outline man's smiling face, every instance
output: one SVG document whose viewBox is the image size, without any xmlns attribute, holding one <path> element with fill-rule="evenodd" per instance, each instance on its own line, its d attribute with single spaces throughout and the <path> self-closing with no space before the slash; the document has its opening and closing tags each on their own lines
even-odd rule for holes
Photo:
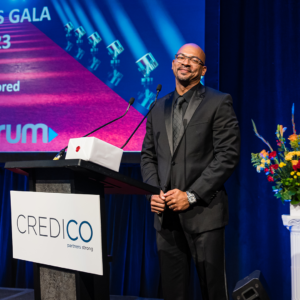
<svg viewBox="0 0 300 300">
<path fill-rule="evenodd" d="M 204 76 L 206 72 L 206 66 L 202 66 L 201 64 L 193 63 L 191 56 L 200 59 L 205 64 L 205 55 L 201 48 L 194 44 L 186 44 L 178 50 L 177 54 L 182 54 L 191 58 L 189 59 L 187 58 L 180 62 L 176 59 L 173 60 L 172 65 L 172 69 L 176 79 L 183 85 L 187 85 L 191 84 L 195 82 L 199 82 L 202 76 Z"/>
</svg>

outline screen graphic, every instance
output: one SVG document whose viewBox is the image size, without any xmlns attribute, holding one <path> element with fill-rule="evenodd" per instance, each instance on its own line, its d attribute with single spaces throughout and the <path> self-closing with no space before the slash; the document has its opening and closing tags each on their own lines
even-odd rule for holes
<svg viewBox="0 0 300 300">
<path fill-rule="evenodd" d="M 175 85 L 171 67 L 172 60 L 179 47 L 188 42 L 194 42 L 204 48 L 205 28 L 205 0 L 194 2 L 192 8 L 178 0 L 138 0 L 134 1 L 120 0 L 5 0 L 0 2 L 0 152 L 55 152 L 66 146 L 70 138 L 80 137 L 107 122 L 123 114 L 127 108 L 129 99 L 134 96 L 136 101 L 125 117 L 92 135 L 116 146 L 121 147 L 147 112 L 155 97 L 157 84 L 162 84 L 162 96 L 174 90 Z M 140 151 L 145 132 L 145 122 L 126 147 L 124 151 Z"/>
</svg>

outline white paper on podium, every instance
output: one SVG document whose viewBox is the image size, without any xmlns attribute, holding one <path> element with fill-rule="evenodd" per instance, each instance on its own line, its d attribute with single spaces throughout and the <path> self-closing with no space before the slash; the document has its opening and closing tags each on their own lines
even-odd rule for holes
<svg viewBox="0 0 300 300">
<path fill-rule="evenodd" d="M 13 250 L 13 258 L 89 273 L 99 275 L 103 275 L 103 267 L 101 233 L 100 206 L 100 200 L 99 195 L 92 195 L 49 193 L 11 191 L 11 212 L 12 228 Z"/>
<path fill-rule="evenodd" d="M 94 137 L 85 137 L 83 138 L 78 138 L 70 139 L 69 141 L 66 159 L 81 159 L 86 161 L 90 161 L 100 165 L 118 172 L 119 170 L 122 157 L 123 153 L 123 150 L 110 144 L 103 141 Z"/>
</svg>

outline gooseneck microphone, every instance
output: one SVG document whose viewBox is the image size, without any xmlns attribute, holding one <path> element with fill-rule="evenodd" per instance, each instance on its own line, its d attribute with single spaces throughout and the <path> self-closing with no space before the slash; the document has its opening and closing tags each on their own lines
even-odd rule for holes
<svg viewBox="0 0 300 300">
<path fill-rule="evenodd" d="M 124 117 L 127 113 L 131 105 L 134 103 L 135 99 L 136 98 L 131 97 L 133 98 L 130 98 L 128 107 L 127 108 L 125 113 L 121 116 L 103 125 L 87 134 L 82 137 L 86 137 L 104 127 Z"/>
<path fill-rule="evenodd" d="M 132 98 L 134 97 L 130 98 L 128 106 L 125 113 L 121 116 L 101 126 L 85 135 L 82 137 L 86 137 L 97 131 L 114 122 L 124 117 L 127 113 L 131 105 L 134 103 L 135 99 L 136 98 Z M 67 145 L 66 147 L 61 150 L 54 158 L 53 160 L 58 160 L 63 156 L 65 152 L 68 147 Z"/>
<path fill-rule="evenodd" d="M 151 103 L 150 108 L 148 112 L 136 128 L 128 139 L 125 143 L 121 148 L 122 149 L 126 146 L 135 133 L 138 129 L 145 119 L 147 117 L 154 107 L 157 101 L 158 95 L 162 88 L 162 85 L 160 84 L 159 83 L 156 89 L 157 93 L 156 94 L 155 100 Z"/>
</svg>

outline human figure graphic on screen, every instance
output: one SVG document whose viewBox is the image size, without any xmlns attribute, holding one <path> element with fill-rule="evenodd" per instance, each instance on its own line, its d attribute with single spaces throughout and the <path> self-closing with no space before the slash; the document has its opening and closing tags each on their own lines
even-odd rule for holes
<svg viewBox="0 0 300 300">
<path fill-rule="evenodd" d="M 205 64 L 205 54 L 201 48 L 194 44 L 186 44 L 179 49 L 172 63 L 172 69 L 175 76 L 176 87 L 175 91 L 158 100 L 156 105 L 148 117 L 142 151 L 141 165 L 144 182 L 161 188 L 160 195 L 152 195 L 149 199 L 151 203 L 151 211 L 155 212 L 154 226 L 157 231 L 157 245 L 161 271 L 163 296 L 165 300 L 188 300 L 189 270 L 191 257 L 195 263 L 200 283 L 203 300 L 227 300 L 228 296 L 226 283 L 224 250 L 225 246 L 224 236 L 225 226 L 228 222 L 228 200 L 224 185 L 239 161 L 240 138 L 238 122 L 232 106 L 232 96 L 202 85 L 199 80 L 207 71 Z"/>
</svg>

